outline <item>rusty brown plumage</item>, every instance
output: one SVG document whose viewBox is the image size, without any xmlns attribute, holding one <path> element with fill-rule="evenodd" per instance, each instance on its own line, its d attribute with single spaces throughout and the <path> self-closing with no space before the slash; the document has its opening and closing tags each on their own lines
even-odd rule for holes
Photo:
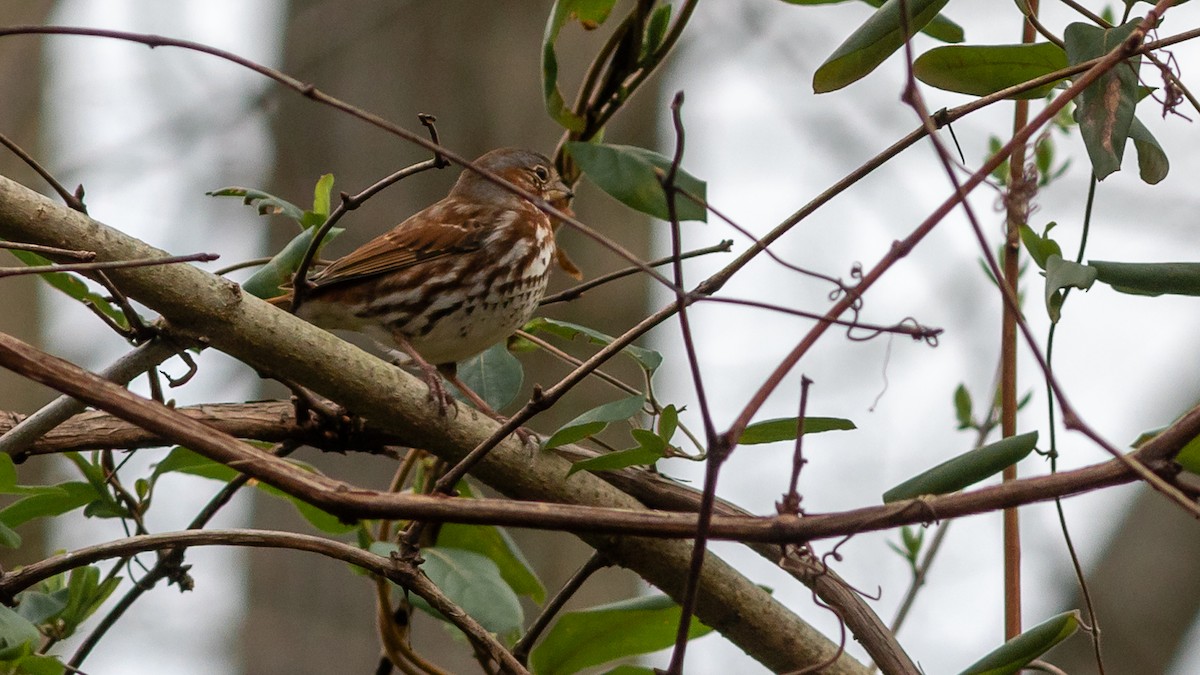
<svg viewBox="0 0 1200 675">
<path fill-rule="evenodd" d="M 323 328 L 357 331 L 404 352 L 424 371 L 433 395 L 445 396 L 430 363 L 452 377 L 453 365 L 506 338 L 533 315 L 545 291 L 551 265 L 557 258 L 551 220 L 528 200 L 465 169 L 447 196 L 328 266 L 309 280 L 312 284 L 296 314 Z M 567 206 L 573 195 L 543 154 L 505 147 L 483 155 L 474 164 L 553 204 Z M 289 307 L 290 295 L 272 300 L 278 306 Z"/>
</svg>

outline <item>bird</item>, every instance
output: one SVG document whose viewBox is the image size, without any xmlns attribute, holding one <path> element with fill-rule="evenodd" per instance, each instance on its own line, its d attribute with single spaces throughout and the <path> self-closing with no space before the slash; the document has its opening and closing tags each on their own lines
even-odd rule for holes
<svg viewBox="0 0 1200 675">
<path fill-rule="evenodd" d="M 411 216 L 392 229 L 333 262 L 311 277 L 298 307 L 293 307 L 293 291 L 268 301 L 320 327 L 358 332 L 399 351 L 419 370 L 443 416 L 451 402 L 440 377 L 448 379 L 482 411 L 499 420 L 500 416 L 456 377 L 456 364 L 508 338 L 531 318 L 544 295 L 553 261 L 562 259 L 556 252 L 553 221 L 532 201 L 466 168 L 444 198 Z M 574 195 L 546 156 L 528 149 L 502 148 L 485 153 L 472 164 L 565 211 Z"/>
</svg>

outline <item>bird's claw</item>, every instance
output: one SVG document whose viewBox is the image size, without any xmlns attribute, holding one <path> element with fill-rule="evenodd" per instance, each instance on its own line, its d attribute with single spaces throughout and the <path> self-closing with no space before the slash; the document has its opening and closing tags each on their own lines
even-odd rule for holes
<svg viewBox="0 0 1200 675">
<path fill-rule="evenodd" d="M 516 428 L 514 433 L 522 443 L 524 446 L 534 449 L 539 449 L 541 446 L 541 440 L 534 432 L 523 426 Z"/>
<path fill-rule="evenodd" d="M 423 378 L 428 388 L 428 399 L 436 405 L 440 416 L 444 417 L 448 416 L 450 410 L 454 410 L 456 417 L 458 410 L 455 399 L 448 391 L 440 375 L 435 368 L 423 372 Z"/>
</svg>

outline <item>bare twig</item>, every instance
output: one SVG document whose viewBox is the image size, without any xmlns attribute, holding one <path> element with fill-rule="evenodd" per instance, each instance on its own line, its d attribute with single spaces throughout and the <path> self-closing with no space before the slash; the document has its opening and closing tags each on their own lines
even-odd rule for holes
<svg viewBox="0 0 1200 675">
<path fill-rule="evenodd" d="M 543 297 L 540 306 L 575 300 L 586 292 L 594 288 L 642 271 L 639 267 L 627 267 L 595 278 L 551 295 Z M 682 254 L 681 259 L 687 259 L 720 252 L 730 252 L 733 240 L 724 240 L 715 245 L 694 250 Z M 657 267 L 674 262 L 674 256 L 666 256 L 646 263 L 650 266 Z"/>
<path fill-rule="evenodd" d="M 523 330 L 519 330 L 514 334 L 535 345 L 555 358 L 574 367 L 579 367 L 584 361 L 567 353 L 539 337 Z M 618 389 L 630 394 L 640 394 L 639 390 L 634 387 L 603 371 L 596 369 L 593 373 L 596 377 Z"/>
<path fill-rule="evenodd" d="M 25 275 L 58 272 L 88 272 L 104 270 L 123 269 L 190 262 L 205 262 L 217 259 L 219 255 L 210 253 L 199 253 L 188 255 L 163 257 L 154 259 L 119 261 L 88 262 L 19 267 L 0 267 L 0 278 Z"/>
<path fill-rule="evenodd" d="M 667 672 L 673 675 L 681 675 L 696 599 L 696 594 L 706 552 L 708 535 L 707 528 L 712 516 L 719 471 L 732 447 L 718 439 L 702 376 L 687 310 L 688 298 L 681 290 L 676 292 L 676 309 L 687 360 L 704 429 L 707 452 L 703 499 L 700 505 L 698 527 L 690 569 L 684 587 L 680 618 L 671 660 Z M 676 141 L 675 152 L 669 169 L 660 182 L 665 194 L 672 238 L 673 268 L 675 288 L 683 288 L 682 247 L 682 234 L 677 209 L 676 179 L 683 156 L 685 135 L 681 115 L 684 97 L 682 90 L 676 94 L 670 107 Z"/>
<path fill-rule="evenodd" d="M 845 326 L 849 329 L 862 329 L 871 332 L 866 336 L 854 336 L 847 332 L 850 338 L 857 341 L 869 339 L 883 333 L 905 335 L 915 340 L 921 340 L 932 346 L 937 345 L 937 339 L 944 331 L 940 328 L 926 327 L 910 319 L 891 325 L 872 324 L 855 320 L 835 319 L 830 322 L 835 325 Z M 702 297 L 695 300 L 706 303 L 731 304 L 764 309 L 788 315 L 816 320 L 828 320 L 821 313 L 804 311 L 775 304 L 740 298 Z"/>
<path fill-rule="evenodd" d="M 788 489 L 781 501 L 776 504 L 777 513 L 783 514 L 802 515 L 801 500 L 798 490 L 798 482 L 803 466 L 808 462 L 804 459 L 803 450 L 804 430 L 808 395 L 812 382 L 805 374 L 801 376 L 801 389 L 797 423 L 796 437 L 793 450 L 792 467 Z"/>
<path fill-rule="evenodd" d="M 96 257 L 96 253 L 91 251 L 83 251 L 67 249 L 56 247 L 0 240 L 0 249 L 18 250 L 31 252 L 49 256 L 56 256 L 76 259 L 82 261 L 88 261 L 92 260 Z"/>
<path fill-rule="evenodd" d="M 595 552 L 585 563 L 562 587 L 545 606 L 525 633 L 512 649 L 513 657 L 523 664 L 527 663 L 530 650 L 553 619 L 573 596 L 594 573 L 612 564 L 601 553 Z"/>
<path fill-rule="evenodd" d="M 30 167 L 57 193 L 67 206 L 82 213 L 87 213 L 87 208 L 82 199 L 83 193 L 82 184 L 77 188 L 76 193 L 71 193 L 27 152 L 4 134 L 0 133 L 0 143 L 6 147 Z"/>
</svg>

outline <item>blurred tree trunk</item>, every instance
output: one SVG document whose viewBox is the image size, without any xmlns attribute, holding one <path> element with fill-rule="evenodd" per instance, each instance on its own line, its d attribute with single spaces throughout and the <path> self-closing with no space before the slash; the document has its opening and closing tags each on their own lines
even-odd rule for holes
<svg viewBox="0 0 1200 675">
<path fill-rule="evenodd" d="M 1196 561 L 1200 559 L 1200 543 L 1195 520 L 1152 490 L 1143 487 L 1106 547 L 1101 558 L 1085 575 L 1098 617 L 1105 671 L 1109 673 L 1166 673 L 1181 651 L 1192 651 L 1194 646 L 1183 642 L 1190 630 L 1200 603 L 1200 576 L 1196 572 Z M 1081 634 L 1067 641 L 1050 653 L 1048 660 L 1070 674 L 1097 673 L 1094 651 L 1088 636 Z M 1077 589 L 1068 604 L 1068 608 L 1085 608 L 1083 601 Z M 1073 588 L 1077 587 L 1073 576 L 1070 581 Z"/>
<path fill-rule="evenodd" d="M 40 121 L 43 99 L 42 73 L 44 40 L 36 38 L 11 38 L 0 43 L 0 91 L 21 93 L 0 97 L 0 132 L 45 164 L 45 159 L 39 151 Z M 3 279 L 0 296 L 23 301 L 0 303 L 0 332 L 40 345 L 40 305 L 32 300 L 37 295 L 39 279 L 30 275 Z M 9 371 L 0 368 L 0 409 L 30 413 L 53 396 L 47 389 Z M 1 549 L 0 562 L 7 570 L 19 563 L 27 563 L 43 555 L 46 546 L 41 525 L 45 520 L 21 527 L 23 542 L 21 550 Z M 53 0 L 37 0 L 26 2 L 0 4 L 0 25 L 42 24 L 54 6 Z M 23 161 L 5 148 L 0 148 L 0 174 L 44 192 L 48 190 L 41 178 Z M 40 470 L 44 463 L 35 462 L 19 469 L 23 482 L 37 482 L 29 473 Z M 0 250 L 0 266 L 18 264 L 7 251 Z"/>
<path fill-rule="evenodd" d="M 435 114 L 442 143 L 471 158 L 499 146 L 523 146 L 551 154 L 562 131 L 544 113 L 540 87 L 540 43 L 548 7 L 545 3 L 482 3 L 459 0 L 430 3 L 359 2 L 349 12 L 337 3 L 312 0 L 293 3 L 286 28 L 284 70 L 332 94 L 411 129 L 420 129 L 417 113 Z M 247 626 L 242 633 L 245 673 L 370 672 L 380 653 L 374 626 L 371 586 L 343 566 L 304 556 L 252 551 Z M 321 173 L 333 172 L 337 181 L 335 191 L 356 192 L 401 167 L 426 158 L 427 153 L 345 115 L 291 95 L 281 98 L 276 119 L 277 156 L 270 191 L 304 203 Z M 341 222 L 349 230 L 330 248 L 329 257 L 341 255 L 444 195 L 459 171 L 453 168 L 410 178 L 380 194 Z M 556 306 L 553 315 L 616 334 L 645 316 L 645 283 L 635 277 L 620 288 L 595 291 L 569 306 Z M 575 206 L 581 218 L 642 256 L 649 250 L 649 223 L 586 186 Z M 585 560 L 589 550 L 569 535 L 516 534 L 551 592 Z M 654 145 L 656 91 L 650 86 L 608 134 L 621 142 Z M 371 457 L 326 458 L 304 455 L 332 473 L 364 485 L 385 487 L 394 467 Z M 624 266 L 617 258 L 562 231 L 559 238 L 589 277 Z M 590 406 L 614 398 L 614 390 L 592 386 L 567 399 L 570 411 L 552 411 L 534 421 L 533 428 L 546 432 Z M 562 47 L 564 77 L 578 76 L 604 36 L 573 31 Z M 633 594 L 637 581 L 627 573 L 606 573 L 602 581 L 587 585 L 582 599 L 592 602 Z M 540 355 L 522 355 L 527 369 L 526 390 L 535 382 L 550 384 L 566 370 Z M 458 643 L 452 648 L 424 651 L 451 672 L 473 671 L 467 648 Z M 256 502 L 256 527 L 296 522 L 289 509 L 270 499 Z M 422 618 L 415 633 L 419 649 L 431 639 L 446 641 L 450 633 Z M 275 247 L 292 235 L 281 232 Z M 557 288 L 569 282 L 560 273 Z"/>
</svg>

